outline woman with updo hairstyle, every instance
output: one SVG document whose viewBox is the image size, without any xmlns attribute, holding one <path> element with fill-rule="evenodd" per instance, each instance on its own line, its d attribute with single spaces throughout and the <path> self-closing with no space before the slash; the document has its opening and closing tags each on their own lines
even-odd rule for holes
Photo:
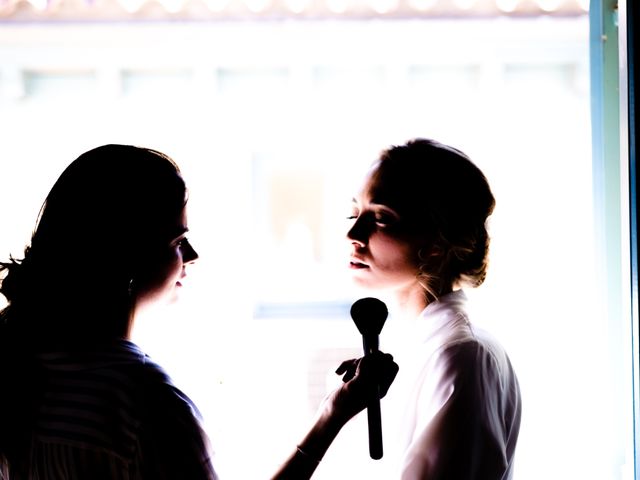
<svg viewBox="0 0 640 480">
<path fill-rule="evenodd" d="M 200 414 L 190 398 L 175 386 L 166 372 L 129 339 L 136 315 L 152 304 L 177 301 L 189 267 L 199 257 L 187 239 L 187 189 L 178 166 L 167 156 L 155 150 L 127 145 L 105 145 L 82 154 L 65 169 L 44 201 L 33 236 L 22 258 L 0 263 L 0 292 L 9 302 L 0 313 L 0 480 L 216 480 L 208 437 L 202 429 Z M 364 408 L 371 382 L 381 383 L 384 396 L 398 369 L 388 354 L 375 358 L 343 362 L 337 372 L 345 374 L 344 383 L 327 397 L 312 428 L 272 479 L 309 479 L 326 451 L 345 423 Z M 248 426 L 247 436 L 255 426 Z"/>
<path fill-rule="evenodd" d="M 520 426 L 521 400 L 518 381 L 508 356 L 498 342 L 471 322 L 464 289 L 481 286 L 487 274 L 489 246 L 487 222 L 494 209 L 495 201 L 487 180 L 478 167 L 459 150 L 428 139 L 414 139 L 403 145 L 387 148 L 371 167 L 353 200 L 350 228 L 346 236 L 350 246 L 350 273 L 355 284 L 390 302 L 389 336 L 396 345 L 385 343 L 385 349 L 392 352 L 400 367 L 396 384 L 385 401 L 387 459 L 390 479 L 417 480 L 508 480 L 513 476 L 514 454 Z"/>
</svg>

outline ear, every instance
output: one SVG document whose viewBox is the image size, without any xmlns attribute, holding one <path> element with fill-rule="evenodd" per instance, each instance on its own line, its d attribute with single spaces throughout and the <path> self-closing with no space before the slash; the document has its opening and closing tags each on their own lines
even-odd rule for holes
<svg viewBox="0 0 640 480">
<path fill-rule="evenodd" d="M 421 262 L 429 263 L 435 260 L 444 256 L 446 252 L 442 246 L 437 243 L 433 243 L 426 246 L 421 247 L 418 251 L 418 257 Z"/>
</svg>

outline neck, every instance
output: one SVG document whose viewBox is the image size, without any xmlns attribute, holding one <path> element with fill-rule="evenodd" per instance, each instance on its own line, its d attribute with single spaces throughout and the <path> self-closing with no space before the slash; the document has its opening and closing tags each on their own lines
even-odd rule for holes
<svg viewBox="0 0 640 480">
<path fill-rule="evenodd" d="M 435 298 L 431 298 L 431 296 L 426 294 L 425 290 L 420 285 L 416 287 L 404 290 L 400 290 L 393 292 L 392 299 L 393 309 L 400 317 L 408 319 L 416 319 L 427 306 L 438 298 L 453 291 L 452 287 L 442 289 Z"/>
<path fill-rule="evenodd" d="M 395 312 L 395 316 L 403 319 L 412 320 L 416 318 L 424 309 L 429 303 L 422 287 L 416 286 L 412 288 L 393 291 L 389 299 L 391 305 L 391 309 Z"/>
</svg>

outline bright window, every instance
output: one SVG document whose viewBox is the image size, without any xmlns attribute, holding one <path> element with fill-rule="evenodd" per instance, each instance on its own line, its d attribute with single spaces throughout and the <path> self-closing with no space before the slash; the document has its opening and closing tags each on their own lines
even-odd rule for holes
<svg viewBox="0 0 640 480">
<path fill-rule="evenodd" d="M 349 304 L 357 298 L 346 277 L 345 219 L 358 177 L 383 147 L 423 135 L 454 145 L 469 154 L 488 175 L 498 201 L 492 224 L 492 261 L 487 283 L 471 294 L 480 324 L 490 329 L 508 349 L 519 375 L 525 403 L 516 470 L 516 479 L 632 479 L 626 416 L 617 413 L 626 400 L 613 397 L 617 356 L 603 340 L 618 331 L 605 316 L 596 287 L 593 232 L 587 15 L 568 16 L 532 15 L 429 20 L 425 19 L 170 23 L 4 24 L 0 30 L 0 166 L 1 255 L 20 254 L 48 189 L 67 163 L 85 150 L 104 143 L 132 143 L 162 150 L 178 160 L 190 187 L 191 237 L 201 256 L 180 304 L 140 322 L 134 337 L 200 405 L 217 453 L 217 468 L 228 478 L 266 478 L 299 441 L 321 398 L 335 381 L 331 373 L 342 359 L 360 354 L 360 338 L 348 315 Z M 364 416 L 346 428 L 321 465 L 316 478 L 387 478 L 368 456 Z"/>
</svg>

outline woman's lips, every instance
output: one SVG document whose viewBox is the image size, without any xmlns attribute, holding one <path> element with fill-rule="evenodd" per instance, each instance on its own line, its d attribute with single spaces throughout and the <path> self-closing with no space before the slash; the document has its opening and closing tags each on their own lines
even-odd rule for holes
<svg viewBox="0 0 640 480">
<path fill-rule="evenodd" d="M 370 267 L 366 264 L 357 259 L 352 258 L 350 261 L 349 266 L 350 269 L 363 269 L 368 268 Z"/>
</svg>

